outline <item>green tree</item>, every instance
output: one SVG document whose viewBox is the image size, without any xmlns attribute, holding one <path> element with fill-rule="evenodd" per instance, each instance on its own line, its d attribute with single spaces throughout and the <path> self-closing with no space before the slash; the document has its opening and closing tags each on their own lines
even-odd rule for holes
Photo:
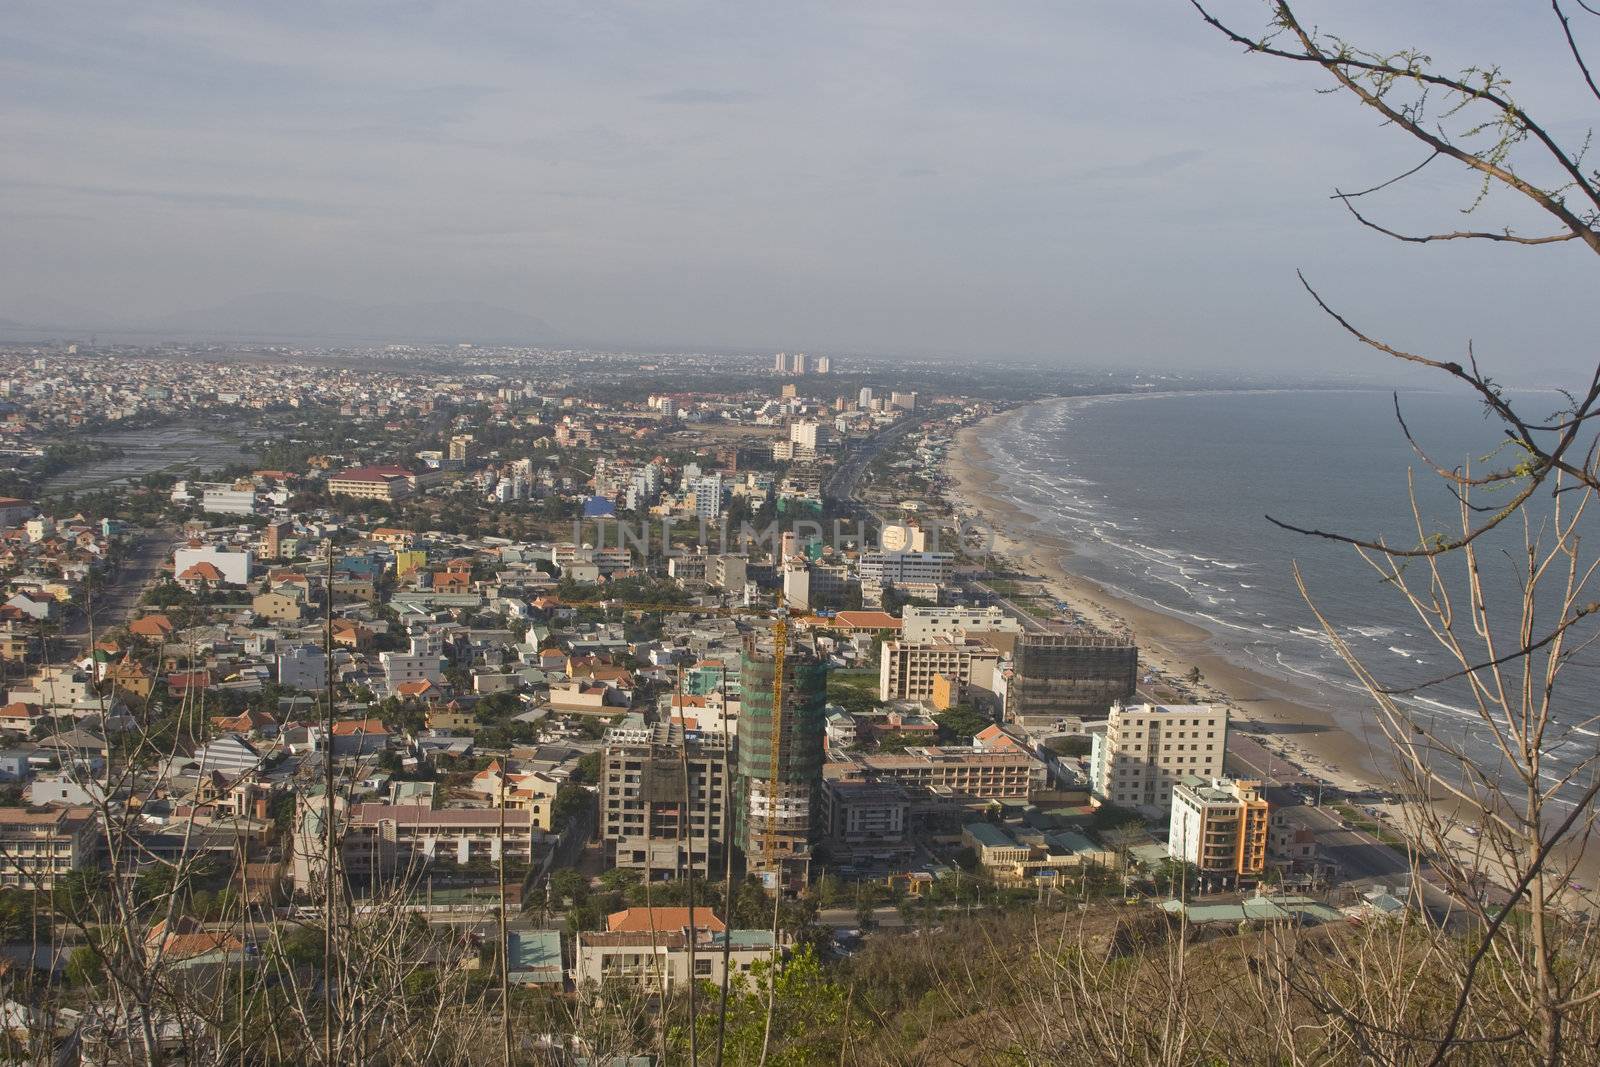
<svg viewBox="0 0 1600 1067">
<path fill-rule="evenodd" d="M 574 906 L 581 906 L 589 895 L 590 888 L 588 879 L 574 868 L 562 868 L 552 872 L 549 878 L 550 893 L 557 901 Z"/>
<path fill-rule="evenodd" d="M 829 975 L 810 946 L 801 946 L 786 960 L 780 961 L 774 977 L 769 960 L 755 963 L 748 976 L 740 976 L 731 983 L 727 1017 L 724 1063 L 743 1064 L 763 1063 L 763 1047 L 767 1052 L 764 1062 L 775 1067 L 839 1063 L 847 1048 L 847 1002 L 850 995 L 844 986 Z M 697 1036 L 701 1050 L 715 1048 L 718 1033 L 717 992 L 709 988 L 700 1002 L 709 1006 L 696 1020 Z M 767 1037 L 768 981 L 772 982 L 772 1024 L 770 1042 Z M 673 1036 L 680 1055 L 687 1055 L 687 1034 L 680 1031 Z"/>
<path fill-rule="evenodd" d="M 564 827 L 591 809 L 593 801 L 592 793 L 582 785 L 569 781 L 559 786 L 552 805 L 552 819 L 557 827 Z"/>
<path fill-rule="evenodd" d="M 960 703 L 933 717 L 939 729 L 939 740 L 946 743 L 967 741 L 975 735 L 994 723 L 993 717 L 966 703 Z"/>
<path fill-rule="evenodd" d="M 74 949 L 69 957 L 66 968 L 66 976 L 70 985 L 82 989 L 96 984 L 105 976 L 100 955 L 94 947 L 83 945 Z"/>
</svg>

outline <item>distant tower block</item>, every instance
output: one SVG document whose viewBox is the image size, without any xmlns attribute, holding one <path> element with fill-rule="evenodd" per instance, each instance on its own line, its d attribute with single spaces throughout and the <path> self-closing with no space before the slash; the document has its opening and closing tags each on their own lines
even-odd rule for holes
<svg viewBox="0 0 1600 1067">
<path fill-rule="evenodd" d="M 830 373 L 831 367 L 831 360 L 829 356 L 825 355 L 817 357 L 815 364 L 815 373 L 820 375 Z"/>
</svg>

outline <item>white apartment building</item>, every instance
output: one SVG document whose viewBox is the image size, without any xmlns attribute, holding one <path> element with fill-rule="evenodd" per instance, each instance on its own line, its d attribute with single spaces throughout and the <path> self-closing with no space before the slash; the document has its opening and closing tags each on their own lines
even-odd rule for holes
<svg viewBox="0 0 1600 1067">
<path fill-rule="evenodd" d="M 880 701 L 908 700 L 927 701 L 934 695 L 934 677 L 942 675 L 961 684 L 992 692 L 996 687 L 996 673 L 1003 657 L 999 651 L 981 642 L 936 640 L 923 642 L 892 640 L 884 643 L 880 651 Z"/>
<path fill-rule="evenodd" d="M 915 583 L 947 584 L 953 575 L 954 555 L 948 552 L 890 552 L 874 551 L 863 553 L 860 559 L 859 574 L 863 582 L 874 581 L 882 584 L 899 585 Z"/>
<path fill-rule="evenodd" d="M 378 654 L 387 691 L 393 693 L 396 686 L 406 682 L 426 681 L 439 686 L 444 682 L 442 647 L 437 634 L 412 634 L 410 644 L 410 651 L 406 653 L 386 651 Z"/>
<path fill-rule="evenodd" d="M 1220 705 L 1122 705 L 1112 705 L 1104 732 L 1094 732 L 1091 753 L 1091 789 L 1101 801 L 1158 815 L 1169 811 L 1175 786 L 1182 777 L 1192 775 L 1206 779 L 1222 778 L 1228 720 L 1227 708 Z"/>
<path fill-rule="evenodd" d="M 694 506 L 697 519 L 713 522 L 719 519 L 722 513 L 726 494 L 726 486 L 719 471 L 698 477 L 689 485 L 694 498 Z"/>
<path fill-rule="evenodd" d="M 201 509 L 205 512 L 222 514 L 245 515 L 254 514 L 257 504 L 257 495 L 253 485 L 240 488 L 231 483 L 217 483 L 203 485 L 201 497 Z"/>
<path fill-rule="evenodd" d="M 827 429 L 825 425 L 810 419 L 804 419 L 791 424 L 789 438 L 791 443 L 801 449 L 808 449 L 814 453 L 827 444 Z"/>
<path fill-rule="evenodd" d="M 323 649 L 311 644 L 305 644 L 278 654 L 278 680 L 280 685 L 287 688 L 306 690 L 317 690 L 325 688 L 327 683 L 327 661 Z"/>
<path fill-rule="evenodd" d="M 1021 633 L 1022 625 L 999 607 L 942 607 L 915 605 L 907 605 L 902 614 L 901 640 L 907 643 L 917 643 L 937 640 L 958 640 L 966 633 Z"/>
</svg>

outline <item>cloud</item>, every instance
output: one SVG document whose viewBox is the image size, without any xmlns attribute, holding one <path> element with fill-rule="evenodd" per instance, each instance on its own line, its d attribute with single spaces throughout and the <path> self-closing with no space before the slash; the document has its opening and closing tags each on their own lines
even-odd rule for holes
<svg viewBox="0 0 1600 1067">
<path fill-rule="evenodd" d="M 1131 178 L 1160 179 L 1206 156 L 1206 152 L 1199 149 L 1186 149 L 1154 155 L 1137 161 L 1118 164 L 1109 164 L 1077 172 L 1072 176 L 1076 179 L 1084 181 L 1123 180 Z"/>
<path fill-rule="evenodd" d="M 0 179 L 10 256 L 0 261 L 0 294 L 159 315 L 175 308 L 225 304 L 246 292 L 314 289 L 357 303 L 423 302 L 437 294 L 538 310 L 580 336 L 711 345 L 1021 354 L 1047 359 L 1135 358 L 1166 364 L 1312 365 L 1340 342 L 1309 346 L 1292 282 L 1294 266 L 1358 281 L 1377 314 L 1407 315 L 1406 300 L 1457 301 L 1465 330 L 1506 286 L 1471 250 L 1421 249 L 1384 275 L 1369 232 L 1353 228 L 1325 198 L 1333 186 L 1366 187 L 1416 164 L 1416 151 L 1347 100 L 1314 94 L 1326 77 L 1239 54 L 1180 5 L 1105 0 L 993 7 L 979 19 L 955 0 L 789 6 L 490 4 L 477 0 L 169 6 L 78 0 L 64 5 L 14 5 L 0 42 Z M 1400 4 L 1339 5 L 1339 33 L 1373 48 L 1414 43 L 1455 62 L 1498 60 L 1539 103 L 1561 50 L 1488 0 L 1463 0 L 1449 24 Z M 1518 258 L 1522 320 L 1559 322 L 1588 295 L 1559 257 Z M 1386 218 L 1446 219 L 1474 186 L 1439 164 L 1381 206 Z M 1556 351 L 1588 344 L 1577 329 L 1540 340 Z M 1579 121 L 1566 96 L 1554 96 L 1556 129 Z"/>
<path fill-rule="evenodd" d="M 757 98 L 755 93 L 739 90 L 723 90 L 693 87 L 686 87 L 652 95 L 647 98 L 660 103 L 687 105 L 726 105 L 747 102 Z"/>
</svg>

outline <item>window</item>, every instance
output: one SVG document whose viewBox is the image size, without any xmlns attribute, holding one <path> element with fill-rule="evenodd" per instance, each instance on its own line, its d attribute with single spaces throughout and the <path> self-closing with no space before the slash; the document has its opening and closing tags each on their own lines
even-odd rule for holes
<svg viewBox="0 0 1600 1067">
<path fill-rule="evenodd" d="M 694 970 L 697 977 L 707 977 L 711 975 L 712 971 L 712 959 L 698 958 L 695 961 L 695 966 Z"/>
</svg>

